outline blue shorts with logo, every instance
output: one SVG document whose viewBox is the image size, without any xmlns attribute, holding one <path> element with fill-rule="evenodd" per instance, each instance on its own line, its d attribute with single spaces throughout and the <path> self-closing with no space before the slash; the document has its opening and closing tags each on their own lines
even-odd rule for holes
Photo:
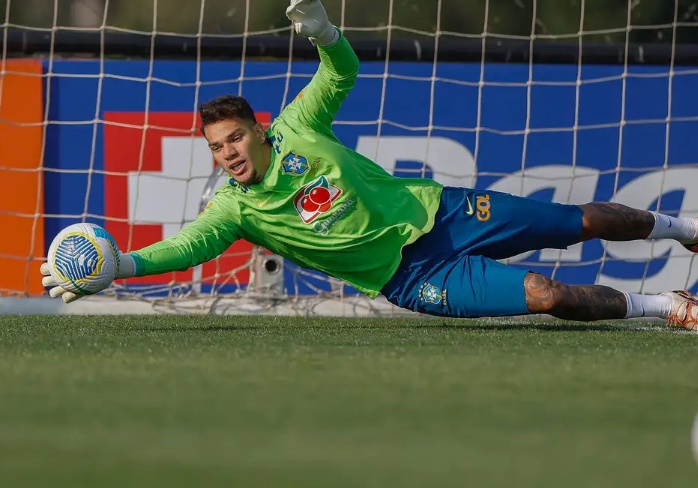
<svg viewBox="0 0 698 488">
<path fill-rule="evenodd" d="M 432 315 L 470 317 L 519 315 L 528 313 L 523 285 L 528 269 L 503 264 L 495 260 L 507 258 L 528 251 L 547 248 L 564 249 L 579 241 L 582 228 L 582 211 L 579 206 L 544 202 L 492 191 L 444 187 L 433 229 L 413 243 L 403 248 L 401 265 L 381 291 L 390 302 L 400 307 Z"/>
</svg>

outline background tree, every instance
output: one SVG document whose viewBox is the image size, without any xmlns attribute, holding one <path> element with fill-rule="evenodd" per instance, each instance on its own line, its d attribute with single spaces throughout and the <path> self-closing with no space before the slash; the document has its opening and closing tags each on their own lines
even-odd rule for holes
<svg viewBox="0 0 698 488">
<path fill-rule="evenodd" d="M 629 18 L 631 27 L 630 40 L 634 42 L 666 43 L 672 40 L 672 23 L 675 17 L 681 25 L 677 30 L 677 41 L 683 43 L 698 43 L 698 0 L 537 0 L 441 0 L 441 15 L 440 30 L 448 35 L 480 36 L 484 31 L 493 36 L 529 36 L 533 33 L 538 36 L 561 36 L 568 41 L 577 41 L 581 27 L 584 42 L 624 42 Z M 0 6 L 6 24 L 48 28 L 56 24 L 63 27 L 100 25 L 106 5 L 108 27 L 148 32 L 153 31 L 195 34 L 200 30 L 206 34 L 243 34 L 246 22 L 248 33 L 285 28 L 289 24 L 284 14 L 285 1 L 237 0 L 205 0 L 202 21 L 201 0 L 0 0 Z M 351 32 L 351 38 L 371 37 L 380 39 L 386 36 L 389 23 L 394 27 L 392 34 L 394 38 L 418 39 L 436 33 L 438 0 L 323 0 L 334 23 L 373 30 Z M 284 29 L 277 35 L 289 35 Z M 392 4 L 392 23 L 389 17 Z"/>
</svg>

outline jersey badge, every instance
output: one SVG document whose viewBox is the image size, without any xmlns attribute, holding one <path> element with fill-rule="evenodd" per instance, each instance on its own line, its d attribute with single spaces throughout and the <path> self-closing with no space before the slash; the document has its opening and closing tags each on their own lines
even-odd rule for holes
<svg viewBox="0 0 698 488">
<path fill-rule="evenodd" d="M 294 198 L 294 206 L 304 223 L 309 224 L 314 221 L 317 217 L 331 209 L 334 201 L 342 194 L 342 190 L 334 185 L 331 185 L 325 176 L 320 176 L 316 180 L 300 189 Z"/>
<path fill-rule="evenodd" d="M 294 152 L 290 152 L 283 158 L 282 169 L 284 174 L 301 175 L 305 174 L 309 169 L 309 165 L 306 158 L 300 155 L 296 155 Z"/>
</svg>

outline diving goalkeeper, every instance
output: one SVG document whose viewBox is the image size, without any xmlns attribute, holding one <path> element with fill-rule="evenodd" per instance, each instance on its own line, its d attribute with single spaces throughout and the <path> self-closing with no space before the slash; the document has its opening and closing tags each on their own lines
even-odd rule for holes
<svg viewBox="0 0 698 488">
<path fill-rule="evenodd" d="M 332 131 L 333 118 L 356 82 L 359 61 L 344 35 L 330 23 L 320 0 L 292 0 L 286 12 L 298 34 L 309 37 L 317 47 L 321 64 L 311 81 L 265 130 L 244 97 L 223 96 L 200 106 L 201 128 L 217 164 L 230 175 L 229 183 L 221 187 L 198 218 L 172 237 L 139 250 L 122 255 L 118 278 L 142 276 L 187 269 L 217 257 L 237 239 L 244 239 L 280 255 L 302 267 L 317 270 L 345 281 L 373 299 L 381 293 L 396 306 L 428 314 L 457 317 L 501 316 L 543 313 L 566 319 L 586 321 L 640 317 L 665 318 L 672 324 L 698 331 L 698 299 L 683 290 L 653 295 L 627 293 L 603 286 L 569 286 L 521 268 L 507 266 L 497 261 L 526 251 L 547 248 L 564 249 L 576 243 L 595 238 L 616 241 L 643 239 L 675 239 L 694 252 L 698 250 L 698 220 L 677 218 L 612 203 L 591 203 L 579 206 L 548 203 L 486 190 L 444 187 L 431 179 L 395 178 L 373 162 L 343 145 Z M 50 295 L 70 302 L 81 297 L 58 286 L 43 265 L 43 284 L 50 288 Z"/>
</svg>

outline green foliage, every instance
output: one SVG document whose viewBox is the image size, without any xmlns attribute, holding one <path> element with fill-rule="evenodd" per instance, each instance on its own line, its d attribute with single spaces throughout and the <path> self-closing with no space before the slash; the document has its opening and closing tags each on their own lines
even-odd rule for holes
<svg viewBox="0 0 698 488">
<path fill-rule="evenodd" d="M 627 24 L 633 26 L 628 36 L 632 42 L 671 42 L 673 34 L 671 24 L 675 20 L 683 24 L 676 32 L 677 42 L 697 42 L 698 35 L 695 23 L 698 19 L 698 3 L 694 0 L 673 1 L 664 0 L 422 0 L 323 0 L 333 22 L 350 27 L 371 28 L 375 30 L 353 32 L 352 37 L 385 37 L 389 24 L 395 27 L 392 34 L 395 38 L 418 38 L 435 33 L 439 27 L 440 31 L 479 37 L 484 31 L 491 35 L 523 36 L 528 37 L 532 34 L 546 36 L 562 36 L 576 42 L 580 31 L 585 33 L 583 40 L 598 42 L 625 42 Z M 281 28 L 279 35 L 288 35 L 288 22 L 284 14 L 285 1 L 207 0 L 109 0 L 106 25 L 126 29 L 194 34 L 201 32 L 211 34 L 237 34 Z M 11 2 L 6 21 L 11 24 L 48 28 L 54 25 L 69 26 L 75 22 L 76 5 L 96 11 L 96 17 L 101 19 L 104 0 L 0 0 L 0 11 L 7 12 L 7 1 Z"/>
</svg>

